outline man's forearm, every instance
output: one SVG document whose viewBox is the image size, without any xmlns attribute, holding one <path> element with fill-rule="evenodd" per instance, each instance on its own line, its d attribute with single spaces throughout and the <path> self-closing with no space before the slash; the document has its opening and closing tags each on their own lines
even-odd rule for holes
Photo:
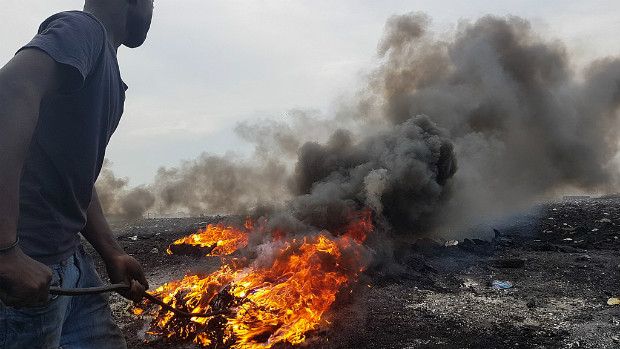
<svg viewBox="0 0 620 349">
<path fill-rule="evenodd" d="M 103 213 L 97 194 L 96 189 L 93 190 L 92 200 L 87 212 L 87 224 L 81 233 L 96 250 L 104 261 L 109 258 L 125 253 L 118 243 L 111 230 Z"/>
<path fill-rule="evenodd" d="M 130 290 L 121 292 L 122 295 L 137 302 L 143 297 L 145 289 L 148 289 L 148 283 L 145 277 L 144 272 L 139 262 L 124 252 L 113 235 L 111 230 L 105 218 L 95 189 L 93 189 L 93 196 L 87 214 L 87 226 L 83 229 L 82 234 L 91 244 L 100 255 L 105 265 L 111 283 L 124 283 L 130 285 Z"/>
</svg>

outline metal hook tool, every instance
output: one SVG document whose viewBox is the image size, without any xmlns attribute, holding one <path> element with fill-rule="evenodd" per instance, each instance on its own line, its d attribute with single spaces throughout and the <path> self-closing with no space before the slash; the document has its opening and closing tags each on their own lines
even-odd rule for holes
<svg viewBox="0 0 620 349">
<path fill-rule="evenodd" d="M 81 288 L 70 288 L 50 287 L 50 294 L 57 295 L 72 296 L 89 295 L 117 291 L 129 290 L 130 286 L 126 284 L 112 284 L 97 287 Z M 162 300 L 145 291 L 143 295 L 145 298 L 167 310 L 172 312 L 181 317 L 209 317 L 226 314 L 230 314 L 231 310 L 226 310 L 203 313 L 190 313 L 177 309 L 166 303 Z"/>
</svg>

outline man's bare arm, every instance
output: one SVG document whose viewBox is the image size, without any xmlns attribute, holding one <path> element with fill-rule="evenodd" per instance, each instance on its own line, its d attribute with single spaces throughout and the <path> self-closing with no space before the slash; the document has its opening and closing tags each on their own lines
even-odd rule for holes
<svg viewBox="0 0 620 349">
<path fill-rule="evenodd" d="M 149 288 L 142 268 L 138 262 L 132 257 L 125 253 L 118 243 L 111 230 L 106 220 L 97 195 L 96 189 L 94 189 L 90 205 L 87 212 L 87 224 L 81 233 L 97 251 L 101 257 L 106 267 L 108 274 L 112 283 L 126 283 L 132 287 L 129 291 L 121 293 L 124 296 L 135 301 L 139 301 L 142 297 L 144 290 Z"/>
<path fill-rule="evenodd" d="M 62 67 L 44 52 L 36 49 L 24 49 L 0 69 L 0 165 L 0 228 L 0 249 L 16 242 L 17 225 L 19 210 L 19 186 L 21 174 L 33 133 L 38 120 L 40 104 L 44 98 L 58 92 L 62 83 Z M 42 303 L 46 300 L 52 275 L 50 269 L 25 255 L 18 246 L 0 253 L 0 297 L 7 305 L 18 306 L 30 306 Z"/>
<path fill-rule="evenodd" d="M 40 104 L 43 98 L 57 91 L 60 84 L 60 70 L 57 63 L 45 53 L 36 49 L 27 49 L 20 52 L 0 70 L 0 165 L 0 229 L 0 247 L 8 245 L 15 241 L 18 215 L 19 184 L 21 173 L 33 132 L 37 123 Z"/>
</svg>

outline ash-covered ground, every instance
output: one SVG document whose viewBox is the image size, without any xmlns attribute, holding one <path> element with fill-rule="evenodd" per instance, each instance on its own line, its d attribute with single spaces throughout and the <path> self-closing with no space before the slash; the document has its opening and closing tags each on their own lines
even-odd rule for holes
<svg viewBox="0 0 620 349">
<path fill-rule="evenodd" d="M 492 223 L 473 231 L 464 232 L 457 246 L 438 239 L 422 239 L 397 254 L 396 259 L 403 268 L 396 272 L 369 271 L 363 278 L 353 294 L 338 300 L 334 311 L 329 314 L 327 320 L 332 323 L 309 335 L 308 343 L 297 347 L 335 349 L 386 348 L 402 349 L 415 348 L 620 348 L 620 306 L 607 305 L 609 298 L 620 297 L 620 197 L 605 198 L 557 202 L 538 206 L 530 212 L 501 223 Z M 182 277 L 186 271 L 208 272 L 219 268 L 220 258 L 166 255 L 165 250 L 170 242 L 226 217 L 198 218 L 141 220 L 128 225 L 115 228 L 122 246 L 142 263 L 152 288 Z M 146 343 L 142 340 L 149 321 L 128 312 L 129 303 L 117 295 L 112 295 L 112 302 L 115 315 L 125 334 L 130 348 L 196 348 L 193 344 L 173 342 L 161 339 Z M 512 287 L 504 289 L 492 286 L 496 281 Z M 481 235 L 492 236 L 486 240 L 467 238 Z"/>
</svg>

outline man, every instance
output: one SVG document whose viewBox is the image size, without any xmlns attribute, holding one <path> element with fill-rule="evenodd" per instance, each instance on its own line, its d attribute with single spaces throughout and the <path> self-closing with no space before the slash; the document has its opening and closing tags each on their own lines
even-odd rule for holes
<svg viewBox="0 0 620 349">
<path fill-rule="evenodd" d="M 20 49 L 0 72 L 0 348 L 126 348 L 126 343 L 117 325 L 112 321 L 107 295 L 69 297 L 48 295 L 50 285 L 66 288 L 81 288 L 101 285 L 91 261 L 81 248 L 78 233 L 91 243 L 103 260 L 112 283 L 124 282 L 132 287 L 123 296 L 138 301 L 148 285 L 140 264 L 120 248 L 104 218 L 94 185 L 102 165 L 105 148 L 122 114 L 126 87 L 120 76 L 116 55 L 119 46 L 138 47 L 145 41 L 152 17 L 153 0 L 86 0 L 84 10 L 59 13 L 44 21 L 32 41 Z"/>
</svg>

